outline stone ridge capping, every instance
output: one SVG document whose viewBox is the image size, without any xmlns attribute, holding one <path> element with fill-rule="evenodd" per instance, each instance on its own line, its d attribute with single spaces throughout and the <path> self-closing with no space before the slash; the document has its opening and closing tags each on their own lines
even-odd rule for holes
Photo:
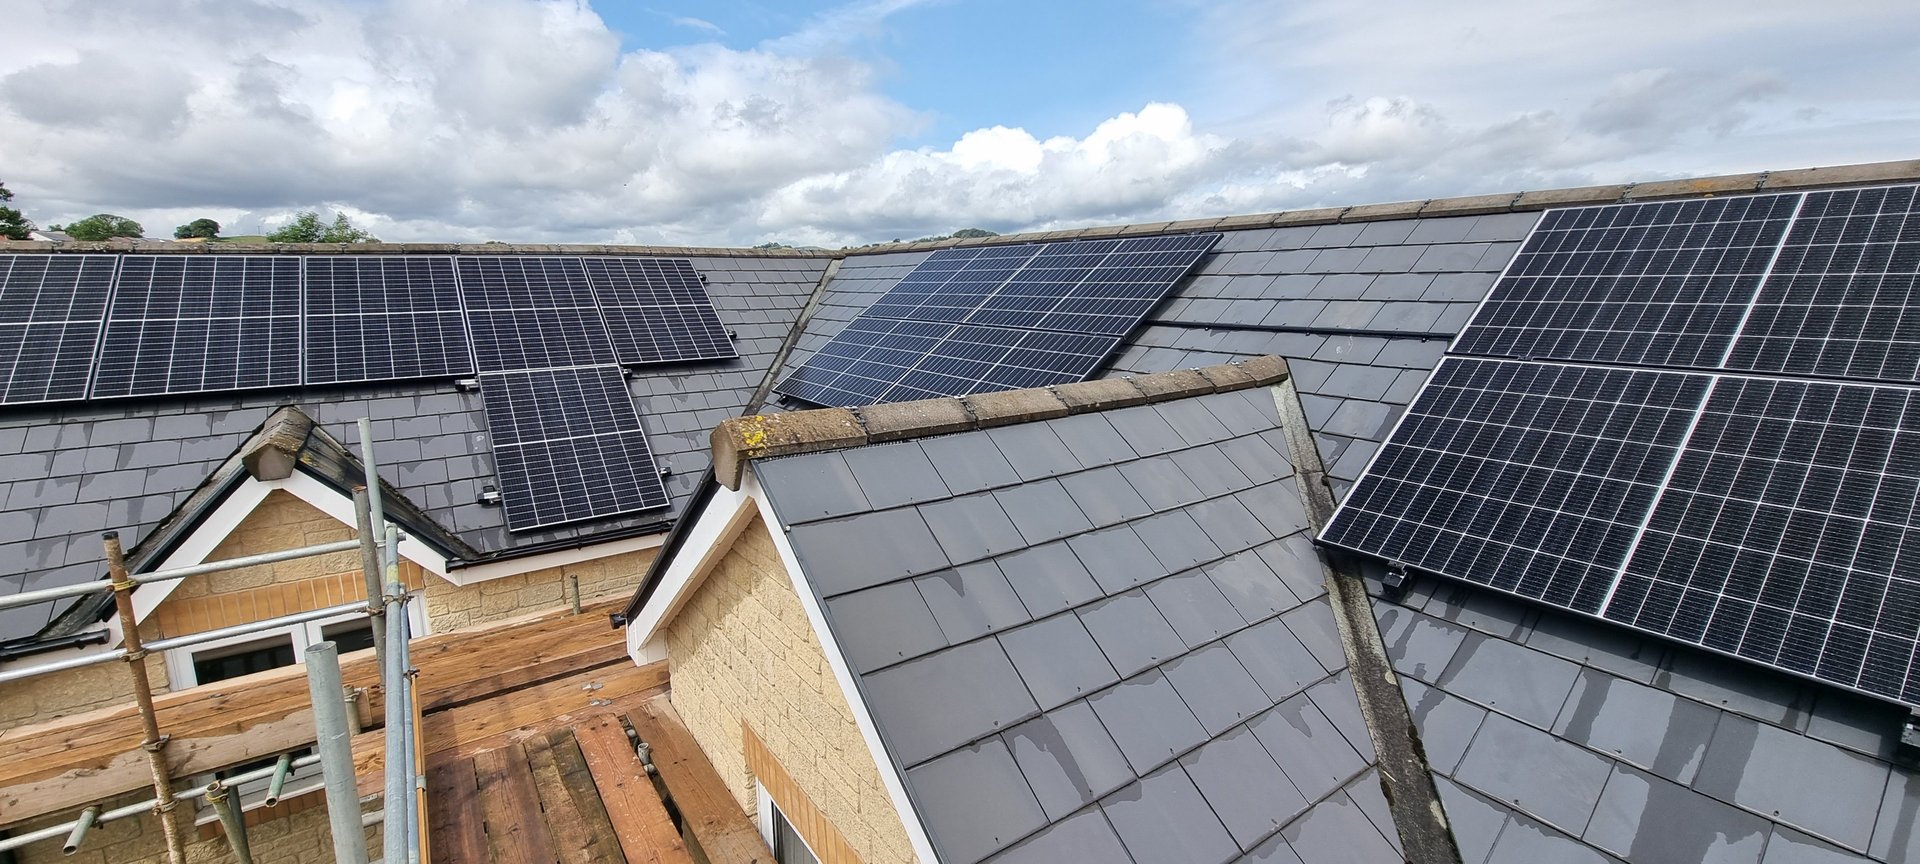
<svg viewBox="0 0 1920 864">
<path fill-rule="evenodd" d="M 340 244 L 269 243 L 257 244 L 159 242 L 122 239 L 92 242 L 18 241 L 0 240 L 0 252 L 28 253 L 39 252 L 134 254 L 239 255 L 297 254 L 302 255 L 557 255 L 580 256 L 603 255 L 626 256 L 820 259 L 845 257 L 843 252 L 830 250 L 762 249 L 723 247 L 646 246 L 609 244 L 548 244 L 368 243 Z"/>
<path fill-rule="evenodd" d="M 1558 207 L 1601 205 L 1730 194 L 1792 191 L 1920 180 L 1920 159 L 1784 170 L 1707 177 L 1358 205 L 1120 226 L 1108 226 L 972 238 L 885 244 L 845 251 L 850 256 L 971 246 L 1233 230 L 1532 211 Z"/>
<path fill-rule="evenodd" d="M 749 460 L 816 452 L 983 429 L 1277 384 L 1291 375 L 1284 358 L 1268 355 L 1226 364 L 1129 377 L 1090 380 L 1052 386 L 852 408 L 829 408 L 727 419 L 711 432 L 713 467 L 718 482 L 737 491 L 745 465 Z"/>
</svg>

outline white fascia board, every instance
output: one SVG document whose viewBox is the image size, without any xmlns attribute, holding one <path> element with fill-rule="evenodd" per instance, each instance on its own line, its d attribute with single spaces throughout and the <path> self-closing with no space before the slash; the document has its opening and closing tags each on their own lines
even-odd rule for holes
<svg viewBox="0 0 1920 864">
<path fill-rule="evenodd" d="M 758 507 L 775 547 L 819 641 L 824 653 L 880 773 L 883 784 L 894 804 L 918 859 L 923 864 L 937 864 L 938 860 L 922 821 L 906 792 L 901 774 L 883 745 L 874 720 L 857 687 L 856 678 L 825 619 L 821 605 L 788 540 L 785 526 L 781 524 L 749 466 L 743 473 L 741 492 L 751 497 Z"/>
<path fill-rule="evenodd" d="M 666 658 L 665 627 L 729 550 L 750 519 L 758 511 L 748 493 L 717 486 L 701 512 L 684 514 L 683 519 L 693 519 L 679 553 L 669 564 L 650 600 L 627 625 L 626 636 L 629 656 L 640 666 Z"/>
</svg>

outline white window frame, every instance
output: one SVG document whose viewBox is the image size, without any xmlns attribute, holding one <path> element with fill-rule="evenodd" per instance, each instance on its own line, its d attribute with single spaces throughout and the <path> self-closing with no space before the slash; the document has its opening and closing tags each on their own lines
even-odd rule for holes
<svg viewBox="0 0 1920 864">
<path fill-rule="evenodd" d="M 291 639 L 295 666 L 304 665 L 305 652 L 309 647 L 322 641 L 324 627 L 368 618 L 363 613 L 347 613 L 340 615 L 221 639 L 164 651 L 164 660 L 171 689 L 176 691 L 200 685 L 194 666 L 195 656 L 214 650 L 285 636 Z M 319 765 L 315 764 L 291 770 L 280 797 L 285 800 L 323 788 L 323 781 Z M 424 596 L 414 591 L 406 607 L 410 634 L 414 640 L 427 634 Z M 265 797 L 270 777 L 241 784 L 232 790 L 240 799 L 243 808 L 252 806 Z M 217 813 L 202 797 L 194 815 L 195 825 L 202 825 L 217 821 Z M 212 772 L 190 777 L 190 785 L 204 787 L 217 779 Z"/>
<path fill-rule="evenodd" d="M 791 820 L 785 817 L 759 780 L 754 778 L 757 808 L 757 826 L 769 849 L 773 851 L 775 856 L 775 864 L 779 864 L 779 854 L 775 818 L 776 814 L 791 825 Z M 797 830 L 792 831 L 792 836 L 800 842 L 810 856 L 817 862 L 822 860 L 808 842 Z"/>
</svg>

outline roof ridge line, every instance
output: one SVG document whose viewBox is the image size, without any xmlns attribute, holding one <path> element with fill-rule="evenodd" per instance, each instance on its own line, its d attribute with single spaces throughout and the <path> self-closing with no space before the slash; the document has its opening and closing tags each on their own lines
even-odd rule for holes
<svg viewBox="0 0 1920 864">
<path fill-rule="evenodd" d="M 738 489 L 746 463 L 752 460 L 832 450 L 1003 426 L 1277 384 L 1291 376 L 1286 360 L 1274 354 L 1235 362 L 1169 372 L 1091 380 L 1041 387 L 848 408 L 832 408 L 731 418 L 717 425 L 710 436 L 715 478 L 729 489 Z"/>
</svg>

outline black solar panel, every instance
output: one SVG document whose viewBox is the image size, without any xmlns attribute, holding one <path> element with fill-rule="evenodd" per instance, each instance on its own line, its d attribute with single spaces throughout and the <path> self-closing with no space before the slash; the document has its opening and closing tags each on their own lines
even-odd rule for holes
<svg viewBox="0 0 1920 864">
<path fill-rule="evenodd" d="M 1728 368 L 1897 382 L 1920 382 L 1920 298 L 1913 295 L 1920 286 L 1920 208 L 1913 185 L 1898 187 L 1809 193 L 1727 364 Z"/>
<path fill-rule="evenodd" d="M 1721 364 L 1799 202 L 1799 194 L 1737 197 L 1556 210 L 1545 215 L 1452 348 L 1460 354 L 1713 369 Z"/>
<path fill-rule="evenodd" d="M 85 398 L 111 289 L 117 257 L 110 255 L 0 255 L 0 404 L 17 404 Z"/>
<path fill-rule="evenodd" d="M 1611 600 L 1604 617 L 1663 635 L 1908 703 L 1920 703 L 1920 690 L 1911 669 L 1920 628 L 1920 534 L 1915 525 L 1916 495 L 1920 495 L 1920 393 L 1904 388 L 1722 376 L 1718 382 Z"/>
<path fill-rule="evenodd" d="M 583 265 L 578 257 L 502 256 L 460 256 L 455 261 L 464 300 L 477 371 L 484 372 L 610 364 L 617 359 Z"/>
<path fill-rule="evenodd" d="M 1597 615 L 1713 378 L 1709 375 L 1446 357 L 1322 534 L 1324 542 Z"/>
<path fill-rule="evenodd" d="M 778 391 L 817 405 L 864 405 L 1083 381 L 1218 240 L 1217 233 L 1140 238 L 948 249 L 935 252 L 774 388 Z"/>
<path fill-rule="evenodd" d="M 301 384 L 301 261 L 293 256 L 188 256 L 124 255 L 106 326 L 91 394 L 93 398 L 295 386 Z"/>
<path fill-rule="evenodd" d="M 582 260 L 618 357 L 622 364 L 637 364 L 732 358 L 738 355 L 695 269 L 687 259 L 589 257 Z"/>
<path fill-rule="evenodd" d="M 780 384 L 779 391 L 816 404 L 835 406 L 856 406 L 1041 386 L 1081 380 L 1118 346 L 1119 337 L 963 325 L 859 318 Z"/>
<path fill-rule="evenodd" d="M 609 364 L 592 367 L 481 373 L 481 389 L 509 530 L 520 531 L 665 506 L 669 501 L 619 366 Z"/>
<path fill-rule="evenodd" d="M 474 372 L 458 287 L 450 256 L 312 256 L 305 258 L 305 383 L 313 384 L 464 375 Z"/>
</svg>

